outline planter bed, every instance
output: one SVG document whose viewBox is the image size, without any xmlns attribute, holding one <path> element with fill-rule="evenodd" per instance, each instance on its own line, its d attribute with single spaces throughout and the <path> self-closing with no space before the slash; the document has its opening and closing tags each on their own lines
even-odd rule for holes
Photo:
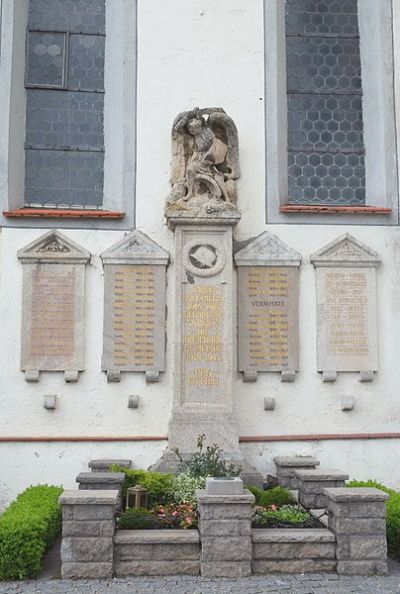
<svg viewBox="0 0 400 594">
<path fill-rule="evenodd" d="M 332 572 L 336 570 L 335 546 L 335 536 L 329 530 L 322 528 L 318 529 L 252 529 L 253 550 L 252 555 L 252 570 L 254 574 L 285 573 L 313 573 Z"/>
<path fill-rule="evenodd" d="M 121 530 L 116 532 L 114 544 L 115 548 L 115 577 L 136 576 L 191 575 L 200 575 L 200 540 L 198 530 L 170 530 Z"/>
</svg>

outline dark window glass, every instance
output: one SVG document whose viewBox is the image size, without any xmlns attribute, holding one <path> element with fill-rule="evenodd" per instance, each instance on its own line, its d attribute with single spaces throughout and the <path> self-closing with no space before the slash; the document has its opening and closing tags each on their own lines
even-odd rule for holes
<svg viewBox="0 0 400 594">
<path fill-rule="evenodd" d="M 365 179 L 360 50 L 358 24 L 357 0 L 286 0 L 286 37 L 288 116 L 288 154 L 289 202 L 297 204 L 352 205 L 365 205 Z"/>
<path fill-rule="evenodd" d="M 30 206 L 101 207 L 103 198 L 104 154 L 104 134 L 103 127 L 104 93 L 105 23 L 105 0 L 30 0 L 27 48 L 26 82 L 27 94 L 25 191 L 25 203 Z"/>
</svg>

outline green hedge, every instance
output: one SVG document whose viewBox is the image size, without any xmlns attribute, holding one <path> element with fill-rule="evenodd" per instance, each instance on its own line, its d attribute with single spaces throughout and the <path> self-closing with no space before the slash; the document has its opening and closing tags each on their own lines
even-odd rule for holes
<svg viewBox="0 0 400 594">
<path fill-rule="evenodd" d="M 400 493 L 373 480 L 363 481 L 354 481 L 354 480 L 347 483 L 347 487 L 373 487 L 381 490 L 389 494 L 389 499 L 386 503 L 387 512 L 386 515 L 386 528 L 388 548 L 388 553 L 391 558 L 400 560 Z"/>
<path fill-rule="evenodd" d="M 125 495 L 128 488 L 137 485 L 141 486 L 148 490 L 149 494 L 149 505 L 162 504 L 169 503 L 172 499 L 174 487 L 174 475 L 142 470 L 127 469 L 119 466 L 113 466 L 111 471 L 118 472 L 123 472 L 125 475 L 125 480 L 123 486 L 123 495 Z"/>
<path fill-rule="evenodd" d="M 256 499 L 256 505 L 268 507 L 268 506 L 275 505 L 279 506 L 294 504 L 295 500 L 290 491 L 285 488 L 280 486 L 273 488 L 265 490 L 259 488 L 255 486 L 248 486 L 247 488 L 252 492 Z"/>
<path fill-rule="evenodd" d="M 35 576 L 40 570 L 43 557 L 46 550 L 51 544 L 61 529 L 61 508 L 57 501 L 63 490 L 59 487 L 39 485 L 27 489 L 8 507 L 0 518 L 0 580 L 25 579 Z"/>
</svg>

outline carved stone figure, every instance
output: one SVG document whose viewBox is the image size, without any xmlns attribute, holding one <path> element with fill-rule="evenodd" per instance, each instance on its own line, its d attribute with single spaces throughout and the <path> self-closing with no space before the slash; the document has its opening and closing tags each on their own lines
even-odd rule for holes
<svg viewBox="0 0 400 594">
<path fill-rule="evenodd" d="M 172 132 L 172 143 L 171 192 L 167 199 L 167 215 L 180 210 L 192 211 L 194 215 L 206 214 L 210 215 L 225 211 L 236 211 L 236 181 L 240 176 L 238 149 L 238 136 L 236 127 L 233 121 L 222 108 L 197 108 L 193 110 L 179 114 L 173 123 Z"/>
</svg>

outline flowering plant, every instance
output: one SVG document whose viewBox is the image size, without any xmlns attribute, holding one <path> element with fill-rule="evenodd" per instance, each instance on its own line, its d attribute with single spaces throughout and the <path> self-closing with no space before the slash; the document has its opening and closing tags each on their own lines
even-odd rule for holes
<svg viewBox="0 0 400 594">
<path fill-rule="evenodd" d="M 196 507 L 195 505 L 188 503 L 183 504 L 170 504 L 163 506 L 157 506 L 151 510 L 151 513 L 161 520 L 163 525 L 170 528 L 183 528 L 185 529 L 196 528 L 198 524 L 198 519 Z"/>
</svg>

